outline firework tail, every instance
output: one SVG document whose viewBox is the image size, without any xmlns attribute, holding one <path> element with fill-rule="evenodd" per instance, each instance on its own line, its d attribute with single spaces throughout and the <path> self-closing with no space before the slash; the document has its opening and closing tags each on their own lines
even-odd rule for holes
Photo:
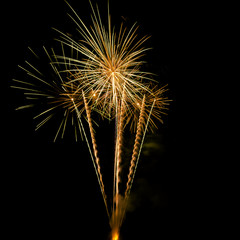
<svg viewBox="0 0 240 240">
<path fill-rule="evenodd" d="M 144 108 L 145 102 L 144 104 L 145 99 L 143 99 L 140 115 L 138 124 L 137 128 L 137 132 L 134 146 L 132 158 L 131 163 L 129 170 L 129 172 L 127 186 L 125 193 L 125 199 L 128 195 L 129 196 L 136 171 L 139 160 L 140 155 L 143 144 L 145 137 L 147 129 L 152 112 L 153 108 L 155 104 L 155 99 L 151 107 L 150 113 L 149 113 L 147 121 L 145 125 L 144 125 L 145 120 L 144 119 Z M 143 133 L 143 128 L 145 126 L 145 129 Z"/>
<path fill-rule="evenodd" d="M 121 158 L 122 152 L 123 138 L 124 118 L 124 110 L 125 92 L 125 88 L 124 86 L 121 103 L 119 103 L 119 107 L 117 108 L 116 125 L 116 134 L 117 134 L 115 146 L 115 151 L 114 172 L 114 176 L 113 197 L 113 204 L 112 221 L 112 225 L 114 225 L 114 227 L 119 226 L 121 215 L 122 210 L 121 212 L 120 206 L 122 202 L 120 199 L 119 186 L 121 180 L 120 176 L 121 168 L 120 166 L 122 161 L 122 156 Z"/>
<path fill-rule="evenodd" d="M 91 111 L 88 105 L 84 92 L 82 90 L 82 94 L 84 102 L 85 108 L 87 115 L 88 123 L 91 137 L 93 149 L 93 151 L 95 159 L 94 164 L 96 167 L 96 169 L 100 187 L 105 205 L 106 209 L 109 218 L 110 220 L 110 217 L 107 204 L 107 197 L 106 195 L 104 186 L 101 171 L 100 164 L 100 160 L 98 154 L 97 145 L 95 136 L 92 124 L 91 115 Z"/>
<path fill-rule="evenodd" d="M 123 95 L 121 103 L 121 109 L 119 117 L 118 133 L 117 142 L 117 180 L 116 182 L 117 186 L 117 190 L 116 194 L 119 195 L 119 184 L 121 179 L 120 178 L 120 172 L 121 170 L 120 165 L 122 161 L 121 154 L 122 154 L 123 136 L 123 135 L 124 115 L 123 117 L 124 109 L 124 93 L 123 91 Z"/>
<path fill-rule="evenodd" d="M 123 211 L 120 225 L 121 225 L 126 212 L 128 200 L 131 190 L 136 171 L 138 164 L 142 148 L 147 130 L 152 111 L 155 104 L 156 100 L 153 101 L 150 112 L 149 113 L 146 124 L 144 125 L 144 117 L 145 99 L 145 95 L 142 104 L 138 123 L 136 136 L 135 141 L 132 158 L 131 163 L 129 170 L 128 180 L 124 198 L 123 209 L 124 207 Z M 144 132 L 143 130 L 144 126 L 145 126 Z"/>
<path fill-rule="evenodd" d="M 141 109 L 137 126 L 137 131 L 134 145 L 132 157 L 129 170 L 127 186 L 126 188 L 125 195 L 126 196 L 130 190 L 132 181 L 133 173 L 134 175 L 134 170 L 136 166 L 137 159 L 138 157 L 142 139 L 144 126 L 145 120 L 144 116 L 145 102 L 145 94 L 142 102 Z"/>
<path fill-rule="evenodd" d="M 149 122 L 152 112 L 156 100 L 154 100 L 153 104 L 152 104 L 150 112 L 148 116 L 147 123 L 146 121 L 145 129 L 143 134 L 141 143 L 138 154 L 135 168 L 133 174 L 130 187 L 129 189 L 128 196 L 130 193 L 131 189 L 135 175 L 139 160 L 142 148 L 144 141 L 148 126 Z"/>
<path fill-rule="evenodd" d="M 117 160 L 116 151 L 117 147 L 116 145 L 117 141 L 115 139 L 115 151 L 114 166 L 114 170 L 113 185 L 113 206 L 112 213 L 116 212 L 115 211 L 116 197 L 115 198 L 116 194 L 116 180 L 117 164 Z M 116 116 L 115 123 L 115 130 L 116 132 L 117 130 L 117 126 L 118 126 L 117 122 L 117 118 Z M 113 213 L 112 215 L 112 219 L 114 217 Z M 117 134 L 115 131 L 115 137 Z"/>
<path fill-rule="evenodd" d="M 81 128 L 83 129 L 83 133 L 86 141 L 87 143 L 87 144 L 90 154 L 94 167 L 98 180 L 100 187 L 101 187 L 100 179 L 99 178 L 96 165 L 92 152 L 87 136 L 82 123 L 80 114 L 78 109 L 75 103 L 74 99 L 72 99 L 73 104 L 76 112 L 77 112 L 77 116 L 80 123 Z"/>
</svg>

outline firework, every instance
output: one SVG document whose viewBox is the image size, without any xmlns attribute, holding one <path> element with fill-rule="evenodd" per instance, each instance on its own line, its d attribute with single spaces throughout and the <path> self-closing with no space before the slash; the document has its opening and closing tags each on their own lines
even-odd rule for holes
<svg viewBox="0 0 240 240">
<path fill-rule="evenodd" d="M 143 63 L 140 59 L 148 49 L 142 47 L 142 45 L 149 37 L 143 37 L 135 42 L 137 36 L 136 34 L 137 28 L 135 25 L 128 31 L 122 24 L 117 34 L 111 24 L 110 14 L 108 14 L 108 29 L 103 26 L 99 12 L 97 7 L 97 13 L 92 6 L 93 13 L 92 18 L 93 27 L 88 29 L 73 9 L 74 16 L 72 18 L 77 26 L 78 30 L 83 38 L 83 41 L 75 41 L 69 36 L 57 30 L 61 35 L 60 42 L 65 45 L 78 52 L 80 56 L 84 56 L 87 60 L 58 56 L 58 64 L 65 64 L 66 59 L 72 67 L 72 69 L 66 69 L 73 74 L 73 78 L 72 82 L 81 82 L 85 93 L 90 93 L 94 92 L 96 96 L 95 102 L 95 106 L 101 114 L 111 120 L 117 116 L 120 111 L 119 107 L 124 91 L 125 95 L 124 101 L 126 112 L 125 116 L 130 115 L 132 109 L 140 108 L 138 104 L 141 100 L 145 92 L 152 92 L 144 81 L 145 80 L 151 81 L 151 73 L 143 72 L 140 68 Z M 82 74 L 79 77 L 79 68 Z"/>
<path fill-rule="evenodd" d="M 35 107 L 40 112 L 33 117 L 40 121 L 36 126 L 35 130 L 37 130 L 56 115 L 59 115 L 62 119 L 57 129 L 54 139 L 55 142 L 58 136 L 64 137 L 67 124 L 70 120 L 72 126 L 74 126 L 75 137 L 77 141 L 79 131 L 81 137 L 82 139 L 82 128 L 79 122 L 79 118 L 72 103 L 72 99 L 75 99 L 75 102 L 79 109 L 83 103 L 83 99 L 78 93 L 78 87 L 76 83 L 66 84 L 68 81 L 68 75 L 61 73 L 57 65 L 52 64 L 55 55 L 53 49 L 51 54 L 54 56 L 50 58 L 50 52 L 43 46 L 44 55 L 40 57 L 30 48 L 31 54 L 34 57 L 33 62 L 38 66 L 35 66 L 27 61 L 25 61 L 25 66 L 19 66 L 20 69 L 24 71 L 26 75 L 24 80 L 13 79 L 14 85 L 10 87 L 23 90 L 26 99 L 28 103 L 17 108 L 17 110 Z"/>
<path fill-rule="evenodd" d="M 52 72 L 51 77 L 46 76 L 34 65 L 26 62 L 28 68 L 21 67 L 30 79 L 26 80 L 13 80 L 17 83 L 14 87 L 25 91 L 26 98 L 31 102 L 17 109 L 31 108 L 38 102 L 44 108 L 35 118 L 44 117 L 37 125 L 36 129 L 40 128 L 53 117 L 56 112 L 62 112 L 63 116 L 54 139 L 54 142 L 62 130 L 62 138 L 70 117 L 74 126 L 76 141 L 79 132 L 82 138 L 86 141 L 99 184 L 112 230 L 112 240 L 119 240 L 119 232 L 126 212 L 128 200 L 131 190 L 145 137 L 148 127 L 153 131 L 156 126 L 156 121 L 162 122 L 162 115 L 168 104 L 168 99 L 162 95 L 166 91 L 166 87 L 159 87 L 157 82 L 153 78 L 153 74 L 141 70 L 144 64 L 143 57 L 149 49 L 142 46 L 149 37 L 138 38 L 137 31 L 138 27 L 134 24 L 129 30 L 121 24 L 119 29 L 112 26 L 108 5 L 108 23 L 106 28 L 102 22 L 98 7 L 94 8 L 90 1 L 92 12 L 92 26 L 88 28 L 71 6 L 69 5 L 73 15 L 69 15 L 76 27 L 80 38 L 74 39 L 67 34 L 55 29 L 60 35 L 57 41 L 61 44 L 61 52 L 57 55 L 53 49 L 49 52 L 44 48 L 48 61 L 48 65 Z M 115 121 L 115 143 L 113 191 L 112 207 L 110 207 L 105 190 L 103 177 L 100 164 L 104 162 L 100 161 L 92 116 L 92 112 L 99 114 L 101 118 Z M 119 187 L 121 180 L 121 164 L 126 160 L 122 158 L 124 132 L 127 126 L 135 136 L 135 139 L 125 192 L 121 193 Z M 91 140 L 89 141 L 81 119 L 87 120 Z M 35 57 L 39 57 L 31 50 Z"/>
</svg>

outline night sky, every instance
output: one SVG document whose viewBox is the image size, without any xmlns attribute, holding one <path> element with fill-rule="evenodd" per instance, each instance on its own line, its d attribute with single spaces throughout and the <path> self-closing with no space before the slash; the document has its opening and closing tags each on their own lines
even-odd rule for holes
<svg viewBox="0 0 240 240">
<path fill-rule="evenodd" d="M 3 30 L 3 37 L 6 42 L 3 46 L 5 76 L 4 80 L 4 108 L 7 114 L 1 115 L 4 134 L 3 175 L 2 185 L 4 202 L 4 220 L 9 238 L 17 236 L 29 239 L 51 238 L 80 239 L 108 239 L 110 231 L 103 201 L 89 154 L 85 142 L 75 142 L 70 127 L 65 138 L 53 143 L 54 135 L 57 123 L 53 121 L 35 132 L 34 129 L 37 122 L 33 120 L 34 113 L 30 110 L 17 111 L 13 110 L 25 102 L 22 92 L 10 88 L 12 78 L 18 78 L 19 69 L 16 65 L 25 63 L 27 46 L 36 49 L 54 44 L 53 38 L 59 36 L 50 28 L 53 27 L 71 33 L 73 29 L 68 28 L 71 23 L 67 15 L 70 11 L 64 1 L 19 1 L 13 4 L 7 2 L 3 11 L 7 13 L 4 20 L 6 23 Z M 184 129 L 186 125 L 184 104 L 186 91 L 181 83 L 187 80 L 186 74 L 189 60 L 184 54 L 184 49 L 189 39 L 185 23 L 187 22 L 184 7 L 172 4 L 167 4 L 152 0 L 145 1 L 123 0 L 119 1 L 110 1 L 110 9 L 113 20 L 113 25 L 119 25 L 123 20 L 129 28 L 136 20 L 140 27 L 139 36 L 152 35 L 146 45 L 153 48 L 145 58 L 148 62 L 148 68 L 159 76 L 156 77 L 163 85 L 168 84 L 168 97 L 173 100 L 170 105 L 167 116 L 163 116 L 164 124 L 159 123 L 159 127 L 155 135 L 149 134 L 146 139 L 132 191 L 131 207 L 127 214 L 121 230 L 121 240 L 136 239 L 173 239 L 177 237 L 191 238 L 194 234 L 195 222 L 191 191 L 194 186 L 190 179 L 196 166 L 192 164 L 186 151 L 191 141 Z M 102 158 L 106 158 L 106 162 L 102 161 L 104 182 L 107 189 L 111 189 L 111 152 L 108 151 L 111 140 L 111 130 L 107 126 L 99 131 L 99 135 L 108 135 L 108 142 L 99 144 L 102 150 Z M 84 20 L 88 23 L 90 18 L 90 7 L 87 0 L 69 0 L 69 2 Z M 103 19 L 106 15 L 107 11 L 107 1 L 97 0 L 100 7 Z M 129 143 L 125 139 L 126 149 Z"/>
</svg>

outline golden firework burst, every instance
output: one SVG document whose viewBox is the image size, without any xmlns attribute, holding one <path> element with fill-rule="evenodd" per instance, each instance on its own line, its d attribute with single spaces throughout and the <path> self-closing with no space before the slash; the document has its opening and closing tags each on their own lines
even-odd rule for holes
<svg viewBox="0 0 240 240">
<path fill-rule="evenodd" d="M 38 129 L 51 119 L 56 113 L 61 112 L 62 119 L 56 133 L 54 142 L 59 135 L 63 137 L 68 122 L 71 117 L 75 132 L 76 140 L 79 132 L 82 138 L 86 140 L 102 194 L 112 230 L 112 239 L 119 240 L 119 231 L 125 215 L 128 200 L 131 190 L 146 133 L 148 128 L 153 131 L 157 126 L 157 122 L 161 122 L 169 101 L 163 94 L 167 91 L 166 86 L 159 87 L 159 83 L 153 79 L 153 74 L 143 70 L 144 63 L 143 58 L 149 48 L 145 48 L 144 43 L 150 37 L 146 36 L 139 38 L 137 32 L 138 28 L 135 23 L 129 30 L 121 24 L 119 29 L 112 26 L 108 5 L 107 27 L 102 22 L 98 7 L 94 8 L 90 1 L 92 12 L 91 19 L 93 25 L 88 28 L 72 7 L 68 4 L 74 15 L 69 15 L 77 28 L 79 38 L 73 39 L 73 35 L 64 33 L 55 29 L 60 35 L 58 41 L 61 45 L 61 52 L 57 55 L 53 49 L 49 52 L 44 48 L 48 60 L 47 64 L 51 71 L 51 75 L 46 75 L 33 64 L 26 62 L 27 67 L 21 67 L 28 76 L 25 80 L 18 80 L 14 79 L 15 83 L 14 87 L 25 91 L 25 97 L 31 102 L 17 109 L 31 108 L 38 103 L 42 110 L 33 118 L 42 118 L 35 128 Z M 108 203 L 102 176 L 99 157 L 92 116 L 93 111 L 98 113 L 104 119 L 115 120 L 115 145 L 113 191 L 113 195 L 110 208 Z M 121 171 L 124 131 L 127 125 L 136 134 L 130 163 L 125 192 L 120 192 L 119 185 L 121 181 Z M 81 120 L 83 115 L 87 121 L 91 140 L 89 141 Z M 30 49 L 35 57 L 40 57 Z"/>
<path fill-rule="evenodd" d="M 143 43 L 150 37 L 146 36 L 138 39 L 137 34 L 137 28 L 135 23 L 130 29 L 124 28 L 122 24 L 118 32 L 111 25 L 111 21 L 110 14 L 108 14 L 108 27 L 106 28 L 102 23 L 98 7 L 95 11 L 91 4 L 93 13 L 92 18 L 92 27 L 88 29 L 76 12 L 72 9 L 74 16 L 71 17 L 77 26 L 77 30 L 84 39 L 76 41 L 67 34 L 62 33 L 61 31 L 57 30 L 61 35 L 59 40 L 63 45 L 67 46 L 72 50 L 76 51 L 81 58 L 78 59 L 59 55 L 57 64 L 65 65 L 66 60 L 72 68 L 65 70 L 71 72 L 72 78 L 71 82 L 78 82 L 80 88 L 94 100 L 94 108 L 104 117 L 111 119 L 115 118 L 120 111 L 121 101 L 124 104 L 126 113 L 124 114 L 126 117 L 133 116 L 136 110 L 140 111 L 140 105 L 145 93 L 154 97 L 149 82 L 153 82 L 152 74 L 141 69 L 144 62 L 142 58 L 149 48 L 144 48 Z"/>
</svg>

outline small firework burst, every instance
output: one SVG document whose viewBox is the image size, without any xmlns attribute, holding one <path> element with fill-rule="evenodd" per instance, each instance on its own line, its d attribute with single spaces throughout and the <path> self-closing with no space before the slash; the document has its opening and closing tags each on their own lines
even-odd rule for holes
<svg viewBox="0 0 240 240">
<path fill-rule="evenodd" d="M 79 122 L 79 112 L 77 113 L 72 102 L 73 98 L 79 110 L 83 104 L 83 100 L 81 94 L 79 94 L 77 83 L 73 82 L 69 83 L 69 74 L 65 72 L 61 72 L 56 64 L 53 64 L 53 59 L 55 55 L 53 50 L 51 58 L 50 52 L 48 52 L 44 46 L 45 57 L 43 55 L 44 61 L 36 54 L 33 50 L 29 48 L 33 54 L 35 63 L 37 59 L 37 64 L 41 65 L 44 63 L 44 67 L 40 71 L 38 66 L 31 64 L 27 61 L 25 61 L 25 66 L 18 66 L 23 70 L 26 75 L 24 80 L 13 79 L 14 83 L 13 88 L 24 90 L 24 94 L 28 103 L 17 108 L 17 110 L 22 109 L 35 107 L 40 112 L 33 118 L 41 121 L 36 126 L 35 130 L 37 130 L 41 127 L 56 115 L 61 116 L 61 121 L 57 129 L 54 139 L 55 142 L 58 136 L 64 137 L 64 135 L 67 123 L 70 121 L 72 126 L 74 126 L 75 135 L 76 141 L 80 132 L 82 138 L 82 128 Z"/>
</svg>

